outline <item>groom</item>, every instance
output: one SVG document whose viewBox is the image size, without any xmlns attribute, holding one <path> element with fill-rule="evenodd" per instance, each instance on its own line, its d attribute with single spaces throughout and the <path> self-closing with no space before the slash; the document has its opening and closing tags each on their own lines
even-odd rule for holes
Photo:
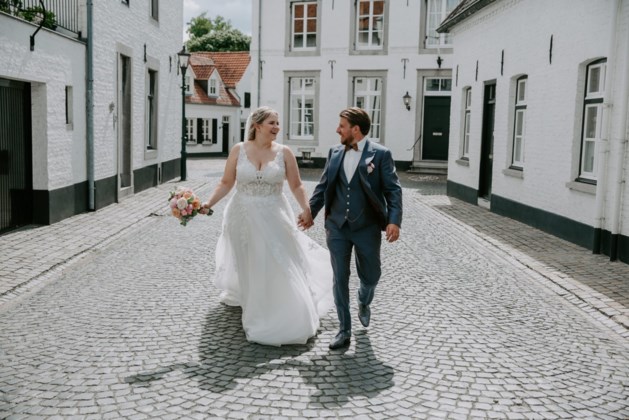
<svg viewBox="0 0 629 420">
<path fill-rule="evenodd" d="M 324 207 L 326 237 L 334 275 L 333 292 L 340 328 L 338 333 L 329 345 L 330 350 L 349 346 L 351 338 L 351 321 L 349 305 L 350 298 L 349 293 L 350 261 L 353 248 L 360 285 L 358 289 L 358 317 L 363 326 L 368 327 L 370 319 L 370 307 L 381 272 L 380 254 L 382 231 L 385 231 L 386 241 L 393 242 L 398 240 L 402 217 L 402 192 L 391 153 L 387 148 L 366 138 L 371 126 L 370 118 L 364 110 L 354 107 L 342 110 L 337 131 L 341 144 L 330 149 L 321 178 L 310 200 L 310 212 L 301 213 L 298 223 L 301 228 L 310 228 L 319 211 Z"/>
</svg>

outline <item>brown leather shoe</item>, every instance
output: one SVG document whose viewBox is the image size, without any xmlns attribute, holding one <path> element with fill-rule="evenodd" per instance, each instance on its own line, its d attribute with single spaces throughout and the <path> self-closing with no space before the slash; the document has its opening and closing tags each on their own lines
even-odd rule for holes
<svg viewBox="0 0 629 420">
<path fill-rule="evenodd" d="M 333 350 L 345 347 L 350 345 L 351 337 L 351 332 L 349 331 L 339 331 L 338 333 L 333 340 L 331 340 L 329 345 L 329 349 Z"/>
</svg>

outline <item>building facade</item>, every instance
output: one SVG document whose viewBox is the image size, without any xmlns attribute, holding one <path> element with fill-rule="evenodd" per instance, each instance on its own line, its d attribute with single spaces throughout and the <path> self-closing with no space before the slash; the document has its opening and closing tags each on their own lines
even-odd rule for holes
<svg viewBox="0 0 629 420">
<path fill-rule="evenodd" d="M 195 52 L 191 55 L 189 68 L 186 74 L 186 149 L 188 156 L 226 156 L 234 144 L 243 140 L 244 132 L 244 124 L 250 111 L 251 95 L 250 57 L 249 52 Z"/>
<path fill-rule="evenodd" d="M 337 127 L 339 111 L 349 106 L 360 106 L 369 112 L 373 123 L 369 138 L 390 148 L 399 167 L 442 172 L 447 168 L 451 84 L 452 80 L 451 45 L 450 36 L 436 33 L 437 26 L 457 4 L 459 0 L 423 0 L 413 1 L 367 0 L 346 1 L 288 0 L 265 2 L 253 0 L 253 16 L 252 55 L 254 106 L 267 105 L 279 111 L 282 126 L 281 141 L 292 148 L 298 157 L 309 157 L 320 163 L 324 161 L 330 147 L 338 143 Z"/>
<path fill-rule="evenodd" d="M 615 259 L 629 262 L 629 192 L 626 180 L 629 158 L 627 154 L 627 102 L 629 98 L 629 2 L 622 0 L 595 2 L 584 0 L 561 0 L 550 2 L 538 0 L 515 0 L 507 1 L 465 0 L 442 24 L 438 31 L 451 34 L 453 41 L 453 80 L 448 169 L 448 194 L 476 204 L 487 206 L 494 212 L 514 218 Z"/>
<path fill-rule="evenodd" d="M 104 3 L 86 0 L 46 1 L 47 20 L 43 20 L 38 1 L 23 0 L 19 9 L 10 2 L 3 2 L 0 9 L 0 50 L 5 58 L 0 64 L 0 169 L 0 232 L 31 224 L 50 224 L 79 213 L 101 208 L 178 175 L 179 147 L 182 99 L 176 53 L 181 49 L 183 28 L 182 5 L 164 1 L 132 2 L 125 0 Z"/>
</svg>

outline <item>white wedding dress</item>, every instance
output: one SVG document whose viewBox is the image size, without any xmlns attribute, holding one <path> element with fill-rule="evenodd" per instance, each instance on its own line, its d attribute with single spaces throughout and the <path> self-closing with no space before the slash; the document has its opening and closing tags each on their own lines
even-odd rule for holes
<svg viewBox="0 0 629 420">
<path fill-rule="evenodd" d="M 229 306 L 242 306 L 242 323 L 248 341 L 269 345 L 303 344 L 316 333 L 319 326 L 319 318 L 333 307 L 332 282 L 332 271 L 328 251 L 298 229 L 292 208 L 282 191 L 285 178 L 283 147 L 273 160 L 258 170 L 248 158 L 241 143 L 237 164 L 236 191 L 230 199 L 225 209 L 221 236 L 217 242 L 215 286 L 223 290 L 222 301 Z"/>
</svg>

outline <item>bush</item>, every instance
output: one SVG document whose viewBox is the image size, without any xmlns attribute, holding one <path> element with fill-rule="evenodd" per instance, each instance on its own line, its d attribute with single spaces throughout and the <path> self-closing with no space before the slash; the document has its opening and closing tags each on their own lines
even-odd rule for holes
<svg viewBox="0 0 629 420">
<path fill-rule="evenodd" d="M 49 29 L 55 29 L 57 25 L 56 24 L 56 15 L 50 11 L 46 11 L 40 6 L 30 7 L 21 11 L 21 17 L 28 21 L 33 23 L 40 24 L 43 18 L 45 12 L 45 18 L 43 26 Z"/>
</svg>

